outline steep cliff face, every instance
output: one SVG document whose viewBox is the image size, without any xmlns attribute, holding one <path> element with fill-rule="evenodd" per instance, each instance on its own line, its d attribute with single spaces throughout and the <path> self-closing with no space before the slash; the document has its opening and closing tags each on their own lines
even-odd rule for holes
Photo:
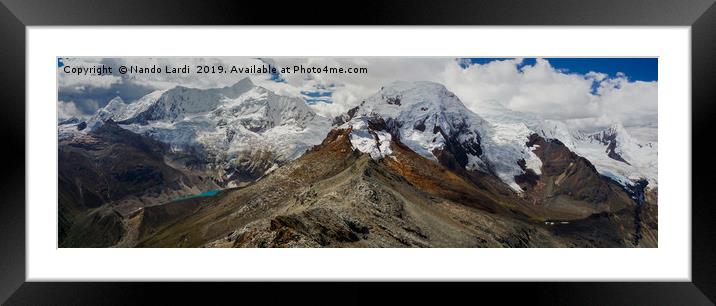
<svg viewBox="0 0 716 306">
<path fill-rule="evenodd" d="M 547 217 L 551 219 L 580 219 L 599 212 L 615 212 L 634 205 L 634 202 L 622 188 L 614 182 L 598 173 L 594 166 L 586 159 L 577 155 L 556 139 L 547 140 L 533 133 L 526 145 L 542 160 L 541 174 L 527 172 L 518 178 L 525 191 L 525 199 L 535 205 L 542 206 Z"/>
</svg>

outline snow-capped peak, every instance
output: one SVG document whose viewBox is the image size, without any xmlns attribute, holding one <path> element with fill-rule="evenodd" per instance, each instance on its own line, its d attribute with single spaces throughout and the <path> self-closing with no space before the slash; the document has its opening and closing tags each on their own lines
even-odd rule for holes
<svg viewBox="0 0 716 306">
<path fill-rule="evenodd" d="M 259 132 L 279 125 L 294 124 L 300 127 L 306 127 L 307 122 L 313 119 L 316 115 L 300 98 L 280 96 L 262 87 L 255 87 L 246 91 L 241 95 L 235 98 L 225 97 L 222 102 L 211 114 L 216 117 L 229 116 L 240 119 L 237 122 L 253 132 Z"/>
<path fill-rule="evenodd" d="M 117 113 L 113 120 L 118 121 L 123 121 L 132 118 L 145 111 L 155 103 L 167 90 L 157 90 L 146 95 L 127 105 L 121 113 Z"/>
<path fill-rule="evenodd" d="M 365 111 L 371 111 L 375 113 L 394 118 L 401 116 L 406 119 L 420 117 L 424 117 L 426 113 L 458 113 L 468 110 L 460 100 L 442 84 L 426 81 L 410 82 L 398 81 L 383 87 L 375 94 L 367 98 L 361 108 Z M 475 119 L 483 120 L 479 118 L 473 113 Z"/>
<path fill-rule="evenodd" d="M 117 119 L 118 116 L 123 113 L 127 106 L 121 97 L 117 96 L 109 101 L 103 108 L 98 109 L 94 116 L 91 117 L 88 121 L 88 125 L 91 130 L 98 128 L 106 121 L 111 119 L 113 120 Z"/>
<path fill-rule="evenodd" d="M 224 176 L 231 177 L 237 163 L 243 163 L 250 156 L 258 156 L 269 157 L 268 164 L 281 162 L 297 158 L 309 148 L 322 142 L 330 128 L 330 120 L 316 114 L 299 98 L 282 96 L 262 87 L 254 85 L 248 77 L 232 85 L 220 88 L 201 89 L 178 86 L 167 90 L 153 92 L 129 104 L 125 107 L 101 119 L 113 119 L 122 127 L 137 133 L 146 135 L 167 144 L 174 150 L 187 150 L 199 153 Z"/>
<path fill-rule="evenodd" d="M 588 135 L 588 138 L 594 141 L 602 142 L 604 144 L 609 144 L 610 142 L 617 141 L 624 143 L 630 143 L 635 142 L 621 123 L 614 123 L 607 128 L 601 131 Z"/>
<path fill-rule="evenodd" d="M 578 142 L 586 137 L 579 131 L 569 128 L 564 122 L 556 120 L 543 120 L 532 126 L 532 129 L 539 135 L 548 139 L 557 139 L 573 151 L 576 147 Z"/>
<path fill-rule="evenodd" d="M 359 126 L 368 118 L 379 118 L 383 120 L 385 132 L 417 153 L 427 158 L 438 161 L 445 156 L 446 152 L 454 158 L 459 166 L 471 170 L 478 170 L 494 174 L 516 191 L 521 193 L 522 189 L 515 183 L 515 176 L 524 173 L 518 162 L 524 159 L 529 167 L 540 167 L 536 156 L 525 145 L 531 132 L 525 124 L 491 124 L 467 108 L 458 97 L 440 83 L 422 82 L 395 82 L 383 87 L 375 94 L 369 97 L 342 119 L 352 126 Z M 365 141 L 371 148 L 352 144 L 360 150 L 380 158 L 385 154 L 372 154 L 387 136 L 377 140 Z"/>
<path fill-rule="evenodd" d="M 632 164 L 622 155 L 634 147 L 638 146 L 635 140 L 628 133 L 621 123 L 616 123 L 599 132 L 588 135 L 587 138 L 590 142 L 596 142 L 606 146 L 605 151 L 610 158 L 629 164 Z"/>
<path fill-rule="evenodd" d="M 601 168 L 605 174 L 627 184 L 631 184 L 635 181 L 641 179 L 646 179 L 649 183 L 649 187 L 656 187 L 658 183 L 657 177 L 658 171 L 658 148 L 656 143 L 648 142 L 641 142 L 633 138 L 621 123 L 616 123 L 601 131 L 588 135 L 585 141 L 589 143 L 584 145 L 576 151 L 584 153 L 588 159 L 593 160 L 598 169 Z M 598 154 L 597 148 L 601 150 L 601 154 Z"/>
<path fill-rule="evenodd" d="M 605 133 L 610 134 L 619 134 L 628 135 L 628 133 L 622 124 L 623 123 L 618 122 L 616 123 L 614 123 L 609 127 L 605 130 Z"/>
<path fill-rule="evenodd" d="M 104 110 L 111 113 L 117 110 L 123 109 L 126 105 L 122 98 L 120 96 L 116 96 L 108 102 L 108 104 L 102 109 Z"/>
<path fill-rule="evenodd" d="M 564 122 L 545 119 L 532 127 L 538 134 L 546 138 L 557 139 L 575 153 L 588 159 L 601 174 L 607 176 L 623 185 L 632 185 L 636 180 L 647 179 L 650 188 L 654 188 L 658 185 L 657 174 L 657 144 L 650 142 L 641 142 L 633 138 L 625 127 L 620 123 L 615 123 L 600 131 L 588 134 L 569 128 Z"/>
</svg>

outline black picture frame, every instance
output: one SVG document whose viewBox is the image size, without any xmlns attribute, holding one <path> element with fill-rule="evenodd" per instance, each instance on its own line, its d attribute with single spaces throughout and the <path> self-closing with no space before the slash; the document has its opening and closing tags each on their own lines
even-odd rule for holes
<svg viewBox="0 0 716 306">
<path fill-rule="evenodd" d="M 710 201 L 709 188 L 716 183 L 716 167 L 709 147 L 713 141 L 711 122 L 716 116 L 716 9 L 713 0 L 663 0 L 651 1 L 629 0 L 579 1 L 563 0 L 524 1 L 514 0 L 488 1 L 406 1 L 344 2 L 326 1 L 271 3 L 259 1 L 187 1 L 127 0 L 123 1 L 61 0 L 0 0 L 0 104 L 0 128 L 2 132 L 3 170 L 0 189 L 0 301 L 9 304 L 124 304 L 132 302 L 200 301 L 204 303 L 241 303 L 249 298 L 271 302 L 301 300 L 330 303 L 386 301 L 403 302 L 413 299 L 423 302 L 436 301 L 443 303 L 463 298 L 478 302 L 481 295 L 496 295 L 507 301 L 577 305 L 594 304 L 663 305 L 711 305 L 716 299 L 716 252 L 714 248 L 716 206 Z M 591 282 L 558 283 L 554 282 L 526 283 L 437 284 L 411 283 L 399 291 L 394 289 L 395 284 L 347 283 L 269 283 L 257 284 L 239 283 L 71 283 L 25 282 L 25 195 L 26 189 L 25 128 L 25 100 L 26 26 L 73 26 L 77 25 L 412 25 L 518 25 L 541 26 L 575 25 L 580 26 L 691 26 L 692 137 L 691 146 L 692 182 L 692 282 L 639 282 L 625 283 Z M 246 294 L 258 290 L 270 290 L 268 295 Z M 47 175 L 55 175 L 51 168 Z"/>
</svg>

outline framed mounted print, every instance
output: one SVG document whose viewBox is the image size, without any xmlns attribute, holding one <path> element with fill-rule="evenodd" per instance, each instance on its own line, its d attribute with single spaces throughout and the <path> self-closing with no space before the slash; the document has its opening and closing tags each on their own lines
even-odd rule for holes
<svg viewBox="0 0 716 306">
<path fill-rule="evenodd" d="M 388 57 L 384 58 L 249 58 L 113 58 L 59 57 L 58 62 L 58 248 L 131 247 L 337 247 L 360 248 L 439 247 L 445 248 L 482 247 L 658 247 L 658 58 L 528 58 L 524 59 Z"/>
<path fill-rule="evenodd" d="M 315 291 L 352 303 L 373 301 L 370 294 L 340 294 L 346 290 L 369 292 L 397 287 L 396 281 L 409 281 L 412 292 L 429 292 L 389 300 L 449 301 L 472 296 L 477 285 L 484 294 L 517 291 L 526 293 L 513 301 L 567 304 L 711 304 L 714 299 L 712 216 L 706 191 L 713 181 L 708 151 L 713 94 L 714 9 L 711 1 L 684 3 L 661 1 L 644 8 L 631 0 L 602 4 L 553 1 L 544 4 L 498 3 L 403 4 L 399 1 L 361 5 L 349 14 L 327 4 L 317 20 L 305 7 L 291 3 L 266 15 L 249 13 L 266 10 L 257 3 L 222 4 L 219 13 L 210 4 L 181 3 L 168 7 L 153 2 L 127 6 L 116 3 L 3 1 L 3 130 L 7 132 L 8 174 L 3 186 L 1 296 L 9 304 L 83 304 L 161 301 L 177 292 L 195 292 L 192 298 L 220 303 L 213 291 L 286 292 L 286 300 Z M 459 284 L 469 295 L 444 297 Z M 262 301 L 260 294 L 239 301 Z M 270 281 L 260 287 L 250 281 Z"/>
</svg>

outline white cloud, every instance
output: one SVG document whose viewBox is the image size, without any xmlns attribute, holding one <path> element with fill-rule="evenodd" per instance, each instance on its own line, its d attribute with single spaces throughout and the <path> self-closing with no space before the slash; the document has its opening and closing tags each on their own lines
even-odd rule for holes
<svg viewBox="0 0 716 306">
<path fill-rule="evenodd" d="M 101 64 L 101 59 L 89 58 L 68 58 L 63 60 L 64 65 L 62 68 L 58 68 L 58 85 L 61 87 L 74 88 L 78 90 L 83 90 L 88 87 L 107 88 L 111 87 L 114 84 L 121 83 L 122 81 L 121 77 L 112 75 L 82 74 L 70 73 L 65 73 L 64 69 L 67 68 L 69 69 L 82 67 L 85 68 L 95 67 Z"/>
<path fill-rule="evenodd" d="M 607 74 L 591 71 L 585 75 L 585 76 L 590 79 L 594 79 L 596 81 L 602 81 L 609 76 Z"/>
<path fill-rule="evenodd" d="M 494 61 L 483 65 L 473 65 L 465 69 L 449 68 L 445 81 L 446 86 L 453 91 L 474 111 L 479 114 L 480 108 L 491 103 L 496 103 L 514 111 L 529 113 L 543 119 L 552 119 L 561 120 L 581 130 L 592 131 L 618 122 L 627 127 L 651 127 L 650 132 L 655 135 L 657 125 L 657 98 L 658 86 L 657 82 L 629 81 L 622 72 L 611 78 L 606 74 L 592 71 L 584 75 L 567 73 L 554 69 L 547 60 L 537 60 L 534 65 L 528 65 L 519 70 L 519 60 Z M 646 136 L 642 128 L 641 135 L 653 139 L 656 135 Z M 594 93 L 593 84 L 597 89 Z"/>
<path fill-rule="evenodd" d="M 66 120 L 74 117 L 80 119 L 87 116 L 78 109 L 73 101 L 57 101 L 57 107 L 58 121 Z"/>
<path fill-rule="evenodd" d="M 446 86 L 453 91 L 470 107 L 477 112 L 482 104 L 498 103 L 511 110 L 536 114 L 546 119 L 582 118 L 591 116 L 599 109 L 590 93 L 592 81 L 578 75 L 566 74 L 556 70 L 545 60 L 538 59 L 534 65 L 526 65 L 519 69 L 520 60 L 493 61 L 483 65 L 473 65 L 465 69 L 458 67 L 449 67 L 446 72 L 445 81 Z"/>
</svg>

